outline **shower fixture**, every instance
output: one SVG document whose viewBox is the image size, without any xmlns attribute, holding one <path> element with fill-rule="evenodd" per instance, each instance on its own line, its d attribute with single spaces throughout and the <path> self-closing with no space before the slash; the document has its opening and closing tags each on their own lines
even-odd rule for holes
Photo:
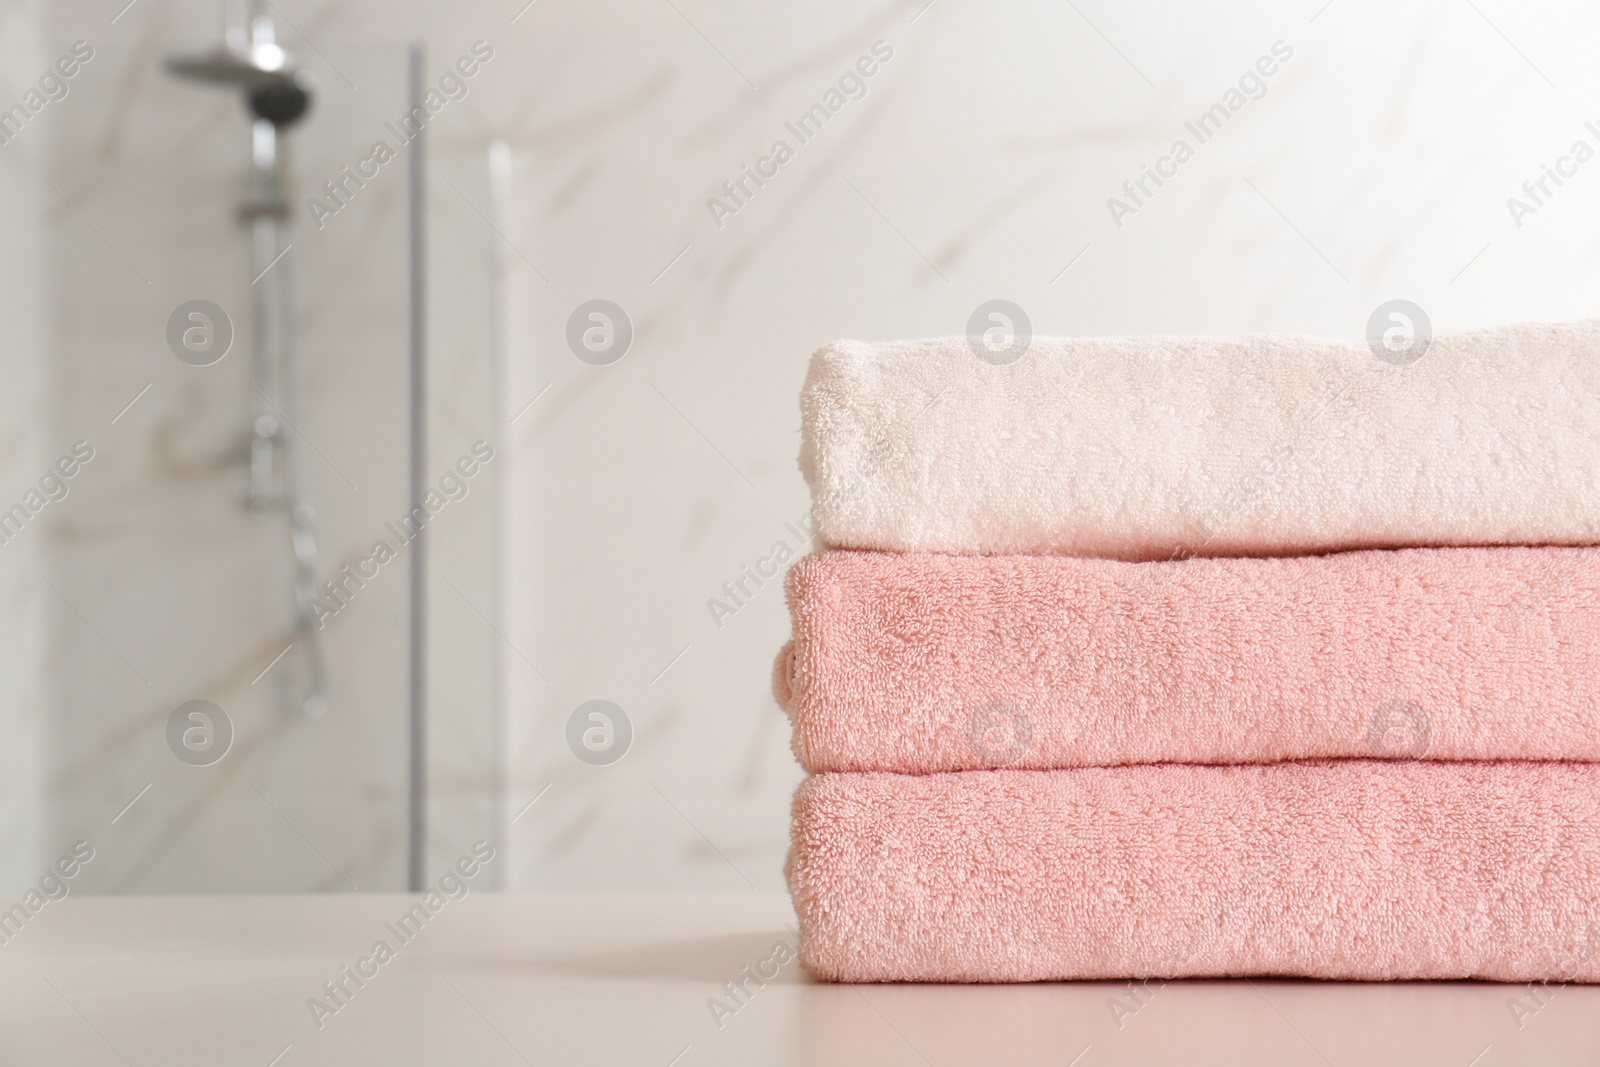
<svg viewBox="0 0 1600 1067">
<path fill-rule="evenodd" d="M 244 499 L 250 510 L 264 516 L 286 515 L 293 566 L 294 645 L 300 678 L 286 678 L 288 700 L 299 715 L 315 719 L 327 708 L 327 677 L 315 607 L 318 554 L 312 510 L 300 495 L 288 430 L 292 429 L 295 358 L 287 186 L 286 131 L 308 112 L 313 86 L 311 76 L 276 41 L 275 22 L 259 0 L 224 0 L 222 44 L 206 52 L 167 57 L 166 68 L 179 77 L 241 90 L 250 115 L 250 163 L 248 184 L 237 215 L 251 235 L 251 382 L 248 475 Z"/>
</svg>

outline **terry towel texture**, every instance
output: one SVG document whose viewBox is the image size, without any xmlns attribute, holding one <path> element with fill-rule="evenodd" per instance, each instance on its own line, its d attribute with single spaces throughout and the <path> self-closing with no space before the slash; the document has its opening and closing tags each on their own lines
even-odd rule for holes
<svg viewBox="0 0 1600 1067">
<path fill-rule="evenodd" d="M 1330 761 L 1230 767 L 1157 766 L 1051 771 L 986 771 L 936 775 L 830 774 L 809 778 L 795 795 L 788 879 L 801 924 L 800 957 L 810 973 L 829 981 L 1015 981 L 1144 977 L 1282 975 L 1345 979 L 1600 980 L 1600 765 L 1572 763 L 1418 763 Z"/>
<path fill-rule="evenodd" d="M 827 547 L 987 554 L 1043 553 L 1139 560 L 1191 555 L 1276 555 L 1362 548 L 1442 545 L 1594 543 L 1600 491 L 1600 319 L 1563 324 L 1528 324 L 1436 336 L 1419 361 L 1399 366 L 1378 360 L 1365 343 L 1276 334 L 1230 338 L 1036 339 L 1017 362 L 995 366 L 975 356 L 964 338 L 887 344 L 839 342 L 814 354 L 802 395 L 801 467 L 811 487 L 817 532 Z"/>
<path fill-rule="evenodd" d="M 1499 547 L 1355 552 L 1312 557 L 1195 559 L 1139 564 L 1064 557 L 823 552 L 796 563 L 786 581 L 794 635 L 774 666 L 774 693 L 792 718 L 794 753 L 807 771 L 891 771 L 918 774 L 999 766 L 1040 769 L 1161 762 L 1238 763 L 1332 757 L 1600 760 L 1600 549 Z"/>
</svg>

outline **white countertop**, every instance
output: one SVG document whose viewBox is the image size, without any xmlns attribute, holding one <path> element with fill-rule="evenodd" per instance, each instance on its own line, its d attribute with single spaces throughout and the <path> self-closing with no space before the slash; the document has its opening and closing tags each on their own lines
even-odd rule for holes
<svg viewBox="0 0 1600 1067">
<path fill-rule="evenodd" d="M 638 1065 L 688 1067 L 710 1064 L 994 1065 L 1228 1064 L 1490 1067 L 1600 1063 L 1600 987 L 1553 987 L 1534 997 L 1526 987 L 1470 983 L 1351 984 L 1261 980 L 1172 982 L 1136 996 L 1121 982 L 1005 986 L 834 986 L 811 983 L 775 944 L 793 945 L 790 904 L 784 895 L 495 895 L 477 892 L 444 906 L 404 942 L 389 928 L 416 900 L 386 895 L 255 897 L 76 897 L 48 904 L 0 950 L 0 1064 L 287 1067 L 311 1064 Z M 320 987 L 369 955 L 380 938 L 394 950 L 393 959 L 361 965 L 377 972 L 316 1024 L 308 998 L 336 1006 Z M 779 973 L 736 1004 L 723 990 L 747 968 Z M 712 999 L 727 1005 L 717 1026 Z M 1510 1000 L 1524 1004 L 1519 1027 Z"/>
</svg>

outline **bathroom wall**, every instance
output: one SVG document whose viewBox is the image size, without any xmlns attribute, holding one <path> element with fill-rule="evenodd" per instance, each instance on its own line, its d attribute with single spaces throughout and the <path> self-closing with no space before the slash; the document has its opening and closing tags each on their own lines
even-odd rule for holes
<svg viewBox="0 0 1600 1067">
<path fill-rule="evenodd" d="M 796 468 L 797 394 L 809 353 L 826 340 L 958 334 L 979 302 L 1002 296 L 1024 307 L 1037 334 L 1285 331 L 1356 337 L 1379 302 L 1402 296 L 1423 306 L 1436 329 L 1593 314 L 1600 249 L 1600 163 L 1586 163 L 1527 212 L 1507 205 L 1581 139 L 1600 147 L 1591 54 L 1600 30 L 1586 5 L 1303 3 L 874 4 L 406 2 L 282 0 L 291 42 L 336 95 L 365 57 L 414 37 L 426 44 L 431 79 L 483 40 L 495 55 L 430 125 L 430 147 L 459 184 L 451 225 L 480 240 L 500 279 L 454 290 L 484 298 L 505 364 L 497 420 L 474 398 L 450 432 L 464 442 L 486 424 L 508 503 L 502 582 L 483 563 L 456 571 L 446 642 L 499 664 L 507 703 L 501 726 L 467 693 L 450 787 L 469 799 L 459 833 L 485 817 L 496 729 L 503 729 L 502 874 L 513 889 L 713 889 L 780 888 L 789 795 L 799 778 L 768 677 L 787 626 L 778 581 L 745 578 L 748 569 L 804 548 L 807 497 Z M 395 879 L 399 688 L 388 652 L 404 602 L 392 585 L 329 654 L 351 670 L 358 704 L 311 731 L 283 724 L 246 684 L 282 642 L 272 539 L 229 508 L 237 473 L 217 460 L 238 420 L 239 378 L 197 379 L 163 351 L 159 327 L 173 304 L 208 291 L 242 302 L 244 285 L 219 193 L 238 170 L 234 106 L 158 76 L 155 52 L 212 39 L 213 4 L 142 0 L 112 25 L 99 5 L 53 6 L 47 53 L 93 31 L 97 90 L 64 101 L 53 170 L 66 194 L 153 279 L 148 285 L 66 204 L 49 215 L 57 398 L 50 435 L 99 432 L 108 446 L 57 526 L 52 571 L 108 640 L 59 603 L 51 609 L 52 803 L 54 834 L 105 819 L 149 780 L 157 785 L 115 828 L 140 827 L 100 888 L 176 888 L 186 876 L 160 858 L 219 848 L 214 884 L 333 889 L 344 884 L 248 783 L 298 798 L 285 812 L 363 885 Z M 391 183 L 334 220 L 351 245 L 305 281 L 308 331 L 328 337 L 308 371 L 306 432 L 362 487 L 358 495 L 308 457 L 336 559 L 366 538 L 369 493 L 393 497 L 395 366 L 382 360 Z M 258 752 L 213 799 L 171 767 L 155 780 L 160 720 L 181 698 L 235 699 Z M 625 308 L 635 336 L 621 361 L 595 367 L 568 349 L 568 316 L 594 298 Z M 569 718 L 594 698 L 621 706 L 634 734 L 625 757 L 604 767 L 581 761 L 567 741 Z M 786 127 L 882 41 L 867 88 L 803 143 Z M 776 176 L 734 201 L 722 190 L 781 139 L 793 150 Z M 366 147 L 360 125 L 317 133 L 316 175 Z M 1126 192 L 1183 137 L 1194 151 L 1162 185 Z M 1234 89 L 1243 103 L 1203 142 L 1185 128 Z M 497 139 L 505 142 L 503 195 L 469 177 Z M 105 421 L 149 381 L 156 385 L 115 427 Z M 153 683 L 106 647 L 114 641 Z"/>
</svg>

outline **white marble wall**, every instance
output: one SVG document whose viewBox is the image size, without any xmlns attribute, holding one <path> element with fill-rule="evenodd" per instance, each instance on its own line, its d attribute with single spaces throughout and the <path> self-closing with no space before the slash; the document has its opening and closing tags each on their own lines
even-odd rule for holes
<svg viewBox="0 0 1600 1067">
<path fill-rule="evenodd" d="M 787 624 L 776 583 L 718 628 L 705 603 L 807 510 L 796 462 L 797 393 L 809 351 L 831 338 L 957 334 L 977 303 L 1000 296 L 1022 304 L 1039 334 L 1284 331 L 1355 337 L 1378 302 L 1400 296 L 1423 305 L 1437 329 L 1595 313 L 1600 163 L 1589 164 L 1519 228 L 1505 201 L 1600 119 L 1588 56 L 1600 37 L 1593 10 L 1580 4 L 1178 3 L 726 3 L 283 0 L 326 84 L 387 42 L 421 38 L 439 70 L 481 38 L 497 56 L 434 125 L 434 145 L 463 170 L 498 137 L 510 147 L 501 241 L 478 229 L 505 268 L 506 414 L 525 410 L 501 435 L 510 511 L 504 581 L 478 565 L 457 582 L 486 613 L 503 597 L 502 637 L 474 611 L 451 608 L 450 640 L 501 662 L 508 694 L 507 816 L 539 797 L 505 832 L 507 883 L 526 889 L 777 889 L 796 770 L 767 679 Z M 52 810 L 83 826 L 151 780 L 139 760 L 160 758 L 157 717 L 207 685 L 230 699 L 274 646 L 269 544 L 224 504 L 234 473 L 205 466 L 234 425 L 237 379 L 195 386 L 161 349 L 155 327 L 175 300 L 239 281 L 220 235 L 233 111 L 158 81 L 153 50 L 207 37 L 213 4 L 142 0 L 105 34 L 92 109 L 63 127 L 54 166 L 64 189 L 154 280 L 145 287 L 70 210 L 51 215 L 58 325 L 55 430 L 102 420 L 152 379 L 58 541 L 63 586 L 155 682 L 147 687 L 76 618 L 54 608 Z M 329 854 L 379 882 L 393 878 L 397 683 L 378 621 L 333 651 L 355 673 L 362 703 L 341 726 L 297 733 L 246 700 L 244 717 L 259 754 L 214 801 L 177 777 L 159 780 L 128 854 L 168 856 L 219 848 L 217 887 L 342 885 L 243 783 L 247 776 L 296 798 L 290 813 Z M 397 469 L 385 416 L 398 373 L 359 343 L 387 325 L 377 304 L 388 253 L 352 246 L 307 282 L 307 329 L 330 338 L 309 383 L 308 431 L 361 483 L 360 503 L 325 469 L 318 487 L 337 552 L 363 539 L 367 492 Z M 895 53 L 855 100 L 720 229 L 705 202 L 880 39 Z M 1119 228 L 1105 203 L 1281 39 L 1293 52 L 1254 99 Z M 610 368 L 579 363 L 562 339 L 568 313 L 596 296 L 622 304 L 636 325 L 632 351 Z M 634 722 L 633 750 L 609 768 L 580 764 L 564 740 L 567 715 L 590 698 L 615 700 Z M 471 696 L 451 787 L 483 801 L 493 729 Z M 127 860 L 103 888 L 175 888 L 160 859 Z M 61 4 L 52 41 L 106 16 L 97 4 Z M 183 578 L 203 558 L 212 585 L 193 589 Z M 457 207 L 462 233 L 487 221 Z M 206 632 L 204 652 L 171 636 Z"/>
</svg>

